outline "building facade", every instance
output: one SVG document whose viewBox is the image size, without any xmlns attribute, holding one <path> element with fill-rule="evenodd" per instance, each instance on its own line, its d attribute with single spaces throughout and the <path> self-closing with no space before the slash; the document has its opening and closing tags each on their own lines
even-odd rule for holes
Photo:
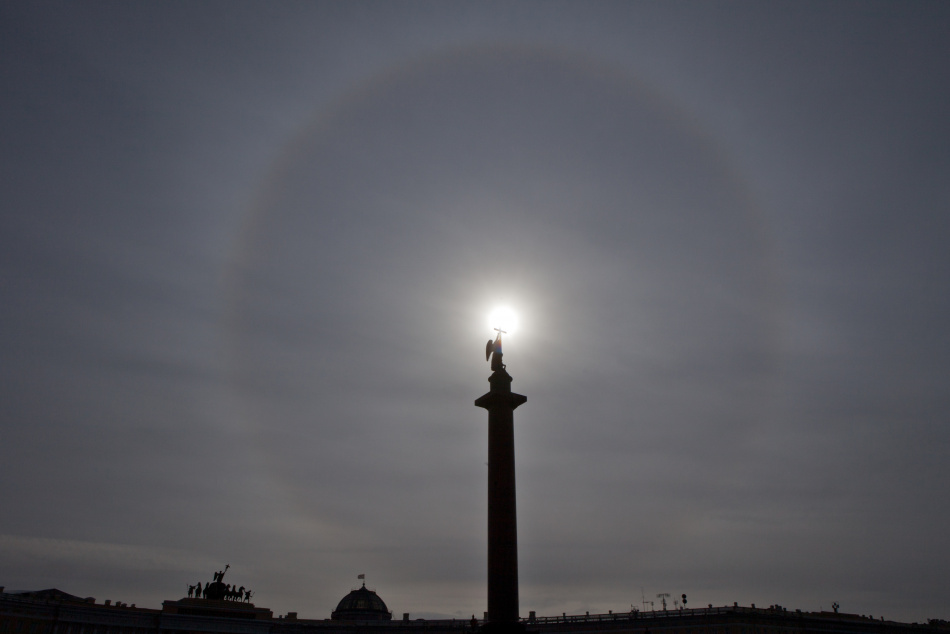
<svg viewBox="0 0 950 634">
<path fill-rule="evenodd" d="M 385 619 L 380 612 L 389 612 L 374 591 L 365 590 L 379 601 L 366 603 L 373 615 L 348 610 L 356 605 L 348 594 L 334 613 L 336 617 L 322 620 L 298 619 L 295 613 L 274 617 L 270 610 L 247 603 L 206 599 L 185 599 L 164 602 L 161 610 L 110 602 L 96 603 L 95 599 L 78 597 L 55 589 L 29 593 L 4 593 L 0 588 L 0 634 L 405 634 L 474 632 L 482 628 L 484 621 L 436 620 Z M 522 621 L 526 631 L 541 634 L 578 634 L 607 632 L 624 634 L 950 634 L 950 623 L 933 619 L 925 624 L 908 624 L 856 615 L 821 612 L 790 611 L 780 607 L 760 608 L 735 606 L 659 611 L 538 617 L 533 614 Z"/>
</svg>

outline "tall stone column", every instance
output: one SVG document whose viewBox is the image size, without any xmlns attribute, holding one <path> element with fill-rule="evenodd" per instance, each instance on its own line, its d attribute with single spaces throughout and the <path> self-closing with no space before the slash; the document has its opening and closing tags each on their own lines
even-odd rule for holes
<svg viewBox="0 0 950 634">
<path fill-rule="evenodd" d="M 513 410 L 527 401 L 525 396 L 511 392 L 512 378 L 501 363 L 500 337 L 496 347 L 497 362 L 493 359 L 493 373 L 489 379 L 490 391 L 476 400 L 474 404 L 488 411 L 488 622 L 491 629 L 503 630 L 518 623 L 519 615 L 514 437 L 513 430 Z"/>
</svg>

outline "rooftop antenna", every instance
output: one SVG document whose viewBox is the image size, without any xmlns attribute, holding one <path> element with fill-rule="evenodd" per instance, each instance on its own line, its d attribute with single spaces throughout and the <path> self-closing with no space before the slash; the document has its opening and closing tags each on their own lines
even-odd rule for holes
<svg viewBox="0 0 950 634">
<path fill-rule="evenodd" d="M 663 592 L 665 593 L 661 593 L 657 594 L 657 598 L 660 598 L 661 600 L 662 607 L 663 611 L 667 611 L 667 605 L 666 598 L 672 596 L 667 592 Z"/>
</svg>

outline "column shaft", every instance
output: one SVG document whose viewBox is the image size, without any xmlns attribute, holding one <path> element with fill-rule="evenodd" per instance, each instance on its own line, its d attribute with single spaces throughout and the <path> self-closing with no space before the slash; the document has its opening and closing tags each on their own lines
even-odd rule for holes
<svg viewBox="0 0 950 634">
<path fill-rule="evenodd" d="M 502 368 L 495 371 L 489 379 L 491 390 L 475 401 L 475 405 L 488 410 L 488 428 L 488 620 L 490 624 L 508 627 L 518 623 L 519 614 L 515 466 L 513 422 L 513 410 L 526 401 L 526 396 L 510 392 L 511 376 Z"/>
<path fill-rule="evenodd" d="M 517 537 L 513 411 L 502 404 L 489 410 L 488 487 L 488 605 L 489 621 L 497 623 L 508 623 L 517 621 L 519 616 Z"/>
</svg>

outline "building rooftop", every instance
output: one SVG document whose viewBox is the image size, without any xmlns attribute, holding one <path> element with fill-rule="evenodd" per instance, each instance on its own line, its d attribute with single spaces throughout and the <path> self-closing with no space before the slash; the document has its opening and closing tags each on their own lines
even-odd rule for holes
<svg viewBox="0 0 950 634">
<path fill-rule="evenodd" d="M 391 614 L 383 600 L 374 591 L 367 589 L 364 582 L 362 587 L 352 591 L 341 600 L 331 616 L 332 620 L 359 620 L 391 620 Z"/>
</svg>

